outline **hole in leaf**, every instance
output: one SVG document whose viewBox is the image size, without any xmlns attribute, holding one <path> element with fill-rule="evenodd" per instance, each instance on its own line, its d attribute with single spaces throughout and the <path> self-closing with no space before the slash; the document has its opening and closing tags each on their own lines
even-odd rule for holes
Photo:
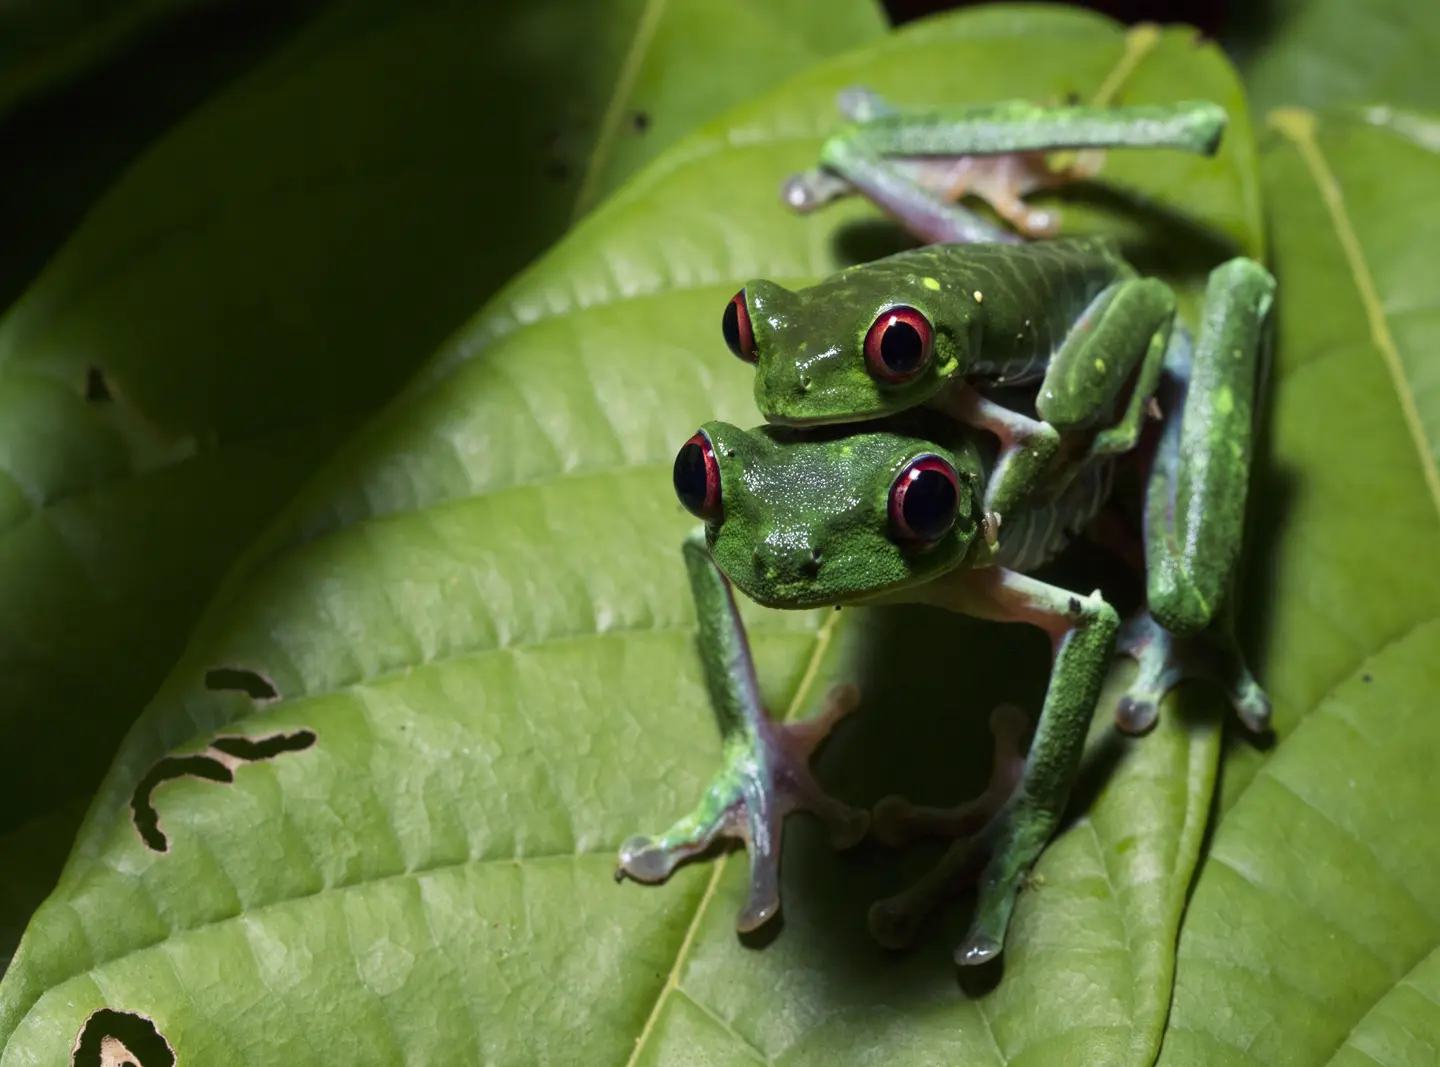
<svg viewBox="0 0 1440 1067">
<path fill-rule="evenodd" d="M 141 1014 L 103 1008 L 95 1011 L 85 1021 L 72 1048 L 71 1067 L 173 1067 L 177 1059 L 173 1048 L 151 1019 Z"/>
<path fill-rule="evenodd" d="M 236 691 L 244 693 L 256 700 L 275 700 L 279 698 L 278 690 L 273 682 L 261 673 L 252 669 L 237 667 L 218 667 L 207 670 L 205 676 L 205 688 L 214 691 Z"/>
<path fill-rule="evenodd" d="M 271 759 L 283 753 L 302 751 L 312 746 L 317 739 L 314 731 L 303 729 L 290 734 L 277 734 L 262 738 L 252 738 L 241 736 L 227 736 L 215 738 L 210 748 L 246 762 L 251 762 Z"/>
<path fill-rule="evenodd" d="M 87 369 L 84 386 L 84 397 L 87 402 L 103 402 L 110 401 L 113 397 L 110 387 L 103 372 L 99 367 L 92 366 Z"/>
<path fill-rule="evenodd" d="M 168 852 L 168 838 L 159 826 L 159 814 L 153 799 L 154 790 L 167 781 L 188 777 L 224 784 L 233 784 L 236 764 L 268 760 L 285 753 L 304 751 L 316 744 L 317 736 L 313 730 L 303 729 L 292 733 L 256 738 L 232 735 L 215 738 L 205 752 L 165 757 L 155 763 L 137 785 L 131 799 L 132 822 L 145 845 L 154 852 Z"/>
</svg>

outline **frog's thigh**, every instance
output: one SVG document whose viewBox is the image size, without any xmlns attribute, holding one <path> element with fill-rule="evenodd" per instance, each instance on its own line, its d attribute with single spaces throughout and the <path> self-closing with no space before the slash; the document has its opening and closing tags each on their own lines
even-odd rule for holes
<svg viewBox="0 0 1440 1067">
<path fill-rule="evenodd" d="M 1129 279 L 1109 286 L 1099 294 L 1069 332 L 1051 361 L 1035 404 L 1040 418 L 1064 431 L 1090 427 L 1113 420 L 1113 404 L 1138 366 L 1145 365 L 1132 400 L 1142 401 L 1158 375 L 1175 312 L 1175 295 L 1168 285 L 1156 279 Z"/>
<path fill-rule="evenodd" d="M 1210 276 L 1179 427 L 1173 424 L 1176 412 L 1166 412 L 1167 424 L 1147 485 L 1147 573 L 1149 609 L 1166 629 L 1178 634 L 1195 633 L 1211 623 L 1229 587 L 1240 552 L 1253 447 L 1253 412 L 1264 329 L 1276 283 L 1266 268 L 1252 260 L 1239 257 L 1219 266 Z"/>
</svg>

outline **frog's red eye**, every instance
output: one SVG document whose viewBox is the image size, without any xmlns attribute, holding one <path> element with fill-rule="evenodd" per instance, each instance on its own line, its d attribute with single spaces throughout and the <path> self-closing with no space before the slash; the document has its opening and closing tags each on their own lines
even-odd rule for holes
<svg viewBox="0 0 1440 1067">
<path fill-rule="evenodd" d="M 958 508 L 958 476 L 950 463 L 933 454 L 919 457 L 911 461 L 896 478 L 890 489 L 888 509 L 892 531 L 898 540 L 910 543 L 928 544 L 938 541 L 950 531 L 956 519 Z"/>
<path fill-rule="evenodd" d="M 727 345 L 736 356 L 747 362 L 753 363 L 757 362 L 753 332 L 746 302 L 746 291 L 742 288 L 727 305 L 722 317 L 722 329 Z"/>
<path fill-rule="evenodd" d="M 915 308 L 901 305 L 889 308 L 880 314 L 867 332 L 864 344 L 864 353 L 868 369 L 873 376 L 885 382 L 898 383 L 911 380 L 925 369 L 930 359 L 933 342 L 933 329 L 928 319 Z"/>
<path fill-rule="evenodd" d="M 693 436 L 678 450 L 673 469 L 673 483 L 679 500 L 688 511 L 705 521 L 712 522 L 719 518 L 721 509 L 721 488 L 719 468 L 711 443 L 702 430 Z"/>
</svg>

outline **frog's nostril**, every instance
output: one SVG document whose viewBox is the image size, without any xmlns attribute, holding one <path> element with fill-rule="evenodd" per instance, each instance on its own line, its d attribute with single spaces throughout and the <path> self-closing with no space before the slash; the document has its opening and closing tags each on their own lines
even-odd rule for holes
<svg viewBox="0 0 1440 1067">
<path fill-rule="evenodd" d="M 772 580 L 789 581 L 810 581 L 819 573 L 822 563 L 822 554 L 819 548 L 811 545 L 808 541 L 782 536 L 762 542 L 754 549 L 753 560 L 756 568 Z"/>
<path fill-rule="evenodd" d="M 806 392 L 811 388 L 812 380 L 807 374 L 801 374 L 799 377 L 800 388 L 802 392 Z"/>
</svg>

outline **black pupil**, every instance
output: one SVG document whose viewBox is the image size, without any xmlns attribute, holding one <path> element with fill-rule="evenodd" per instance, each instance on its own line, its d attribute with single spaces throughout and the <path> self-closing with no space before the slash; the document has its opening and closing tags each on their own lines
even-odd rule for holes
<svg viewBox="0 0 1440 1067">
<path fill-rule="evenodd" d="M 746 355 L 741 346 L 739 322 L 738 296 L 727 305 L 722 317 L 722 331 L 727 345 L 736 356 L 745 359 Z"/>
<path fill-rule="evenodd" d="M 915 537 L 924 540 L 933 540 L 943 536 L 953 521 L 957 506 L 957 496 L 954 484 L 941 471 L 926 468 L 913 476 L 907 488 L 902 504 L 903 518 Z"/>
<path fill-rule="evenodd" d="M 704 511 L 707 495 L 708 482 L 704 452 L 699 443 L 689 442 L 681 448 L 674 462 L 673 479 L 675 490 L 680 501 L 687 510 L 698 516 Z"/>
<path fill-rule="evenodd" d="M 880 339 L 880 354 L 885 366 L 894 372 L 902 374 L 912 372 L 920 368 L 924 355 L 924 345 L 920 332 L 909 322 L 896 318 L 886 327 Z"/>
</svg>

